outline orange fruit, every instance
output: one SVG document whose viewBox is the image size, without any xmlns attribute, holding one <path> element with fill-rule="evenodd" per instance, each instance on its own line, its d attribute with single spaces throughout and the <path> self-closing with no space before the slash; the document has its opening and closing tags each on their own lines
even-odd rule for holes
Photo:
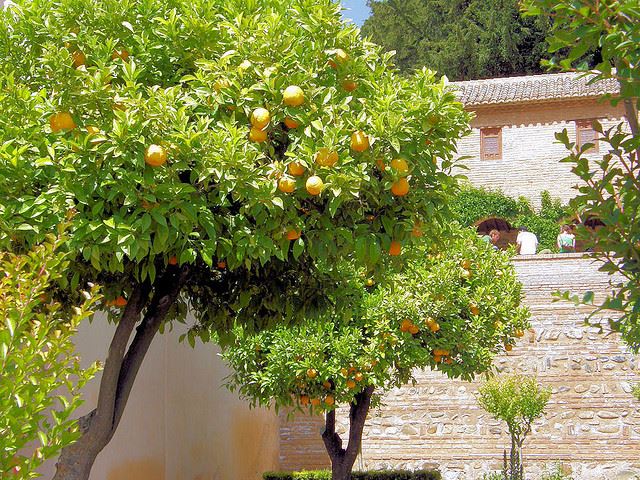
<svg viewBox="0 0 640 480">
<path fill-rule="evenodd" d="M 380 170 L 380 171 L 384 172 L 386 170 L 386 166 L 383 160 L 384 159 L 377 159 L 376 162 L 377 165 Z"/>
<path fill-rule="evenodd" d="M 341 375 L 346 377 L 348 374 L 348 370 L 345 368 L 341 368 L 340 371 Z"/>
<path fill-rule="evenodd" d="M 310 400 L 308 395 L 301 395 L 300 398 L 300 403 L 302 406 L 306 406 L 308 405 Z"/>
<path fill-rule="evenodd" d="M 434 322 L 428 325 L 432 333 L 435 333 L 439 331 L 440 329 L 440 327 L 438 323 L 436 322 Z"/>
<path fill-rule="evenodd" d="M 328 390 L 331 389 L 331 383 L 327 380 L 326 379 L 323 383 L 323 387 Z"/>
<path fill-rule="evenodd" d="M 325 147 L 321 147 L 316 154 L 316 158 L 315 160 L 318 165 L 323 166 L 330 167 L 334 166 L 337 162 L 339 158 L 337 151 L 331 151 Z"/>
<path fill-rule="evenodd" d="M 524 331 L 521 329 L 516 329 L 515 332 L 515 336 L 519 338 L 523 337 L 524 335 Z"/>
<path fill-rule="evenodd" d="M 334 59 L 330 59 L 328 63 L 333 68 L 337 68 L 337 65 L 346 63 L 349 59 L 349 56 L 344 50 L 340 49 L 336 49 L 334 55 Z"/>
<path fill-rule="evenodd" d="M 461 277 L 465 279 L 467 279 L 471 278 L 472 275 L 470 270 L 464 269 L 463 270 L 461 274 Z"/>
<path fill-rule="evenodd" d="M 305 168 L 301 163 L 294 161 L 287 166 L 287 171 L 290 175 L 295 176 L 301 176 L 305 173 Z"/>
<path fill-rule="evenodd" d="M 352 389 L 354 389 L 356 386 L 356 382 L 354 380 L 350 379 L 346 381 L 346 384 L 347 388 Z"/>
<path fill-rule="evenodd" d="M 342 82 L 342 86 L 345 91 L 350 92 L 354 91 L 358 86 L 357 82 L 356 82 L 352 80 L 345 80 Z"/>
<path fill-rule="evenodd" d="M 446 364 L 451 365 L 453 363 L 453 359 L 449 358 L 451 357 L 446 357 L 444 361 Z"/>
<path fill-rule="evenodd" d="M 408 173 L 409 168 L 407 163 L 405 159 L 399 158 L 397 158 L 392 160 L 390 166 L 400 174 L 404 175 Z"/>
<path fill-rule="evenodd" d="M 443 349 L 434 349 L 433 352 L 434 355 L 441 356 L 449 356 L 450 353 L 449 350 Z"/>
<path fill-rule="evenodd" d="M 335 401 L 334 397 L 331 395 L 327 395 L 324 400 L 326 405 L 330 406 L 334 405 Z"/>
<path fill-rule="evenodd" d="M 370 278 L 366 280 L 366 286 L 369 287 L 373 286 L 375 283 L 376 282 L 372 279 Z"/>
<path fill-rule="evenodd" d="M 290 229 L 287 233 L 287 239 L 291 241 L 296 240 L 299 238 L 300 238 L 301 232 L 294 229 Z"/>
<path fill-rule="evenodd" d="M 293 178 L 289 177 L 284 177 L 284 176 L 279 179 L 278 184 L 278 189 L 283 192 L 286 193 L 291 193 L 295 191 L 296 186 L 295 181 Z"/>
<path fill-rule="evenodd" d="M 80 50 L 76 50 L 71 54 L 72 60 L 72 64 L 74 68 L 79 68 L 80 66 L 84 66 L 86 63 L 86 58 L 85 54 L 81 51 Z"/>
<path fill-rule="evenodd" d="M 218 269 L 224 270 L 226 267 L 226 262 L 222 260 L 223 261 L 219 261 L 217 264 Z"/>
<path fill-rule="evenodd" d="M 123 307 L 127 305 L 127 301 L 123 296 L 119 296 L 113 301 L 113 305 L 117 307 Z"/>
<path fill-rule="evenodd" d="M 403 332 L 408 332 L 410 327 L 411 327 L 412 323 L 409 319 L 405 319 L 401 322 L 400 329 Z"/>
<path fill-rule="evenodd" d="M 173 256 L 168 259 L 168 265 L 177 265 L 178 261 L 177 257 L 175 256 Z"/>
<path fill-rule="evenodd" d="M 512 351 L 513 347 L 511 344 L 505 344 L 505 350 L 508 352 Z"/>
<path fill-rule="evenodd" d="M 284 125 L 285 123 L 286 127 L 290 129 L 294 129 L 298 127 L 299 125 L 299 123 L 293 119 L 289 117 L 286 117 L 284 120 Z"/>
<path fill-rule="evenodd" d="M 392 256 L 396 256 L 400 255 L 402 246 L 400 242 L 396 240 L 393 240 L 390 245 L 388 253 Z"/>
<path fill-rule="evenodd" d="M 311 379 L 315 379 L 317 376 L 317 370 L 316 370 L 313 368 L 309 368 L 306 373 L 309 378 Z"/>
<path fill-rule="evenodd" d="M 409 191 L 409 184 L 407 178 L 400 178 L 398 181 L 394 182 L 391 188 L 392 194 L 396 196 L 406 196 Z"/>
<path fill-rule="evenodd" d="M 249 140 L 257 143 L 261 143 L 265 141 L 266 141 L 268 136 L 266 131 L 259 129 L 255 128 L 251 128 L 249 134 Z"/>
<path fill-rule="evenodd" d="M 129 58 L 129 53 L 126 49 L 122 48 L 124 49 L 118 49 L 114 50 L 111 56 L 112 60 L 119 58 L 125 61 Z"/>
<path fill-rule="evenodd" d="M 314 398 L 310 400 L 311 405 L 315 407 L 319 406 L 321 404 L 321 400 L 317 398 Z"/>
<path fill-rule="evenodd" d="M 440 363 L 441 361 L 441 356 L 439 355 L 435 355 L 433 356 L 435 363 Z"/>
<path fill-rule="evenodd" d="M 167 153 L 164 147 L 160 145 L 153 144 L 146 148 L 144 155 L 144 159 L 147 164 L 151 166 L 156 167 L 161 166 L 166 163 L 167 159 Z"/>
<path fill-rule="evenodd" d="M 250 119 L 251 123 L 254 128 L 260 130 L 264 129 L 270 122 L 271 118 L 270 113 L 267 109 L 263 108 L 257 108 L 253 110 Z"/>
<path fill-rule="evenodd" d="M 52 132 L 56 133 L 62 130 L 72 130 L 77 127 L 70 113 L 68 112 L 59 112 L 50 116 L 49 121 Z"/>
<path fill-rule="evenodd" d="M 474 315 L 479 315 L 480 311 L 479 307 L 475 304 L 471 304 L 469 310 L 470 308 L 470 312 Z"/>
<path fill-rule="evenodd" d="M 363 374 L 360 372 L 356 372 L 354 376 L 355 381 L 360 382 L 364 379 Z"/>
<path fill-rule="evenodd" d="M 283 92 L 283 103 L 287 106 L 296 107 L 301 105 L 305 102 L 304 94 L 303 90 L 298 86 L 293 85 L 287 87 Z"/>
<path fill-rule="evenodd" d="M 324 185 L 323 180 L 319 177 L 314 175 L 308 178 L 306 182 L 306 189 L 310 195 L 317 195 L 321 193 L 323 189 Z"/>
<path fill-rule="evenodd" d="M 420 225 L 419 224 L 415 224 L 412 229 L 411 236 L 417 238 L 424 236 Z"/>
<path fill-rule="evenodd" d="M 352 134 L 351 139 L 351 149 L 357 152 L 363 152 L 369 148 L 370 144 L 368 136 L 362 131 L 357 131 Z"/>
<path fill-rule="evenodd" d="M 417 325 L 412 324 L 409 328 L 409 333 L 411 333 L 413 335 L 417 334 L 419 331 L 419 327 L 415 326 Z"/>
</svg>

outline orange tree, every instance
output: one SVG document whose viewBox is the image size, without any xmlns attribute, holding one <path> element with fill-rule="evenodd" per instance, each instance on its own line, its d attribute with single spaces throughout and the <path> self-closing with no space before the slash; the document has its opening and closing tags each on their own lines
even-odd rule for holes
<svg viewBox="0 0 640 480">
<path fill-rule="evenodd" d="M 66 218 L 70 224 L 66 248 L 74 260 L 61 284 L 66 300 L 73 301 L 78 285 L 91 280 L 103 286 L 107 309 L 117 326 L 104 367 L 96 409 L 82 420 L 82 437 L 60 455 L 56 479 L 87 479 L 96 456 L 112 438 L 149 345 L 163 323 L 184 320 L 188 305 L 197 321 L 187 339 L 208 338 L 211 329 L 224 333 L 234 318 L 251 330 L 321 312 L 337 277 L 331 268 L 318 269 L 348 257 L 373 272 L 402 254 L 402 247 L 424 231 L 425 236 L 447 216 L 442 200 L 456 183 L 450 172 L 457 138 L 468 130 L 468 117 L 447 87 L 426 69 L 402 78 L 377 46 L 361 40 L 355 27 L 341 23 L 338 5 L 329 0 L 260 1 L 234 0 L 25 0 L 11 3 L 0 15 L 0 233 L 0 246 L 17 251 L 35 243 Z"/>
<path fill-rule="evenodd" d="M 495 353 L 510 350 L 528 326 L 528 310 L 521 305 L 521 288 L 507 254 L 496 252 L 469 229 L 452 233 L 443 247 L 418 248 L 406 255 L 406 269 L 390 275 L 381 284 L 344 272 L 345 286 L 340 294 L 350 293 L 351 307 L 328 318 L 321 318 L 290 326 L 284 325 L 255 334 L 247 333 L 241 326 L 234 330 L 236 337 L 221 353 L 233 370 L 228 386 L 255 405 L 285 407 L 325 415 L 325 427 L 322 437 L 331 461 L 333 480 L 348 480 L 361 445 L 363 428 L 371 404 L 377 402 L 385 391 L 412 381 L 415 367 L 436 369 L 453 378 L 472 379 L 475 374 L 489 370 Z M 336 405 L 349 405 L 349 428 L 346 448 L 336 430 Z"/>
</svg>

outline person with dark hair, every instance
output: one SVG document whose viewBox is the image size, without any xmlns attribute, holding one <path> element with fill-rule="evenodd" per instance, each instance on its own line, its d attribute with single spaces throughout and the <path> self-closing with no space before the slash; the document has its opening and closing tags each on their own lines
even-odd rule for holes
<svg viewBox="0 0 640 480">
<path fill-rule="evenodd" d="M 561 226 L 560 233 L 557 238 L 557 245 L 561 253 L 575 252 L 575 235 L 571 231 L 571 227 L 565 224 Z"/>
<path fill-rule="evenodd" d="M 532 255 L 536 254 L 537 249 L 538 245 L 538 241 L 537 236 L 533 233 L 528 231 L 526 227 L 522 226 L 518 228 L 519 232 L 516 241 L 517 246 L 517 250 L 520 255 Z"/>
</svg>

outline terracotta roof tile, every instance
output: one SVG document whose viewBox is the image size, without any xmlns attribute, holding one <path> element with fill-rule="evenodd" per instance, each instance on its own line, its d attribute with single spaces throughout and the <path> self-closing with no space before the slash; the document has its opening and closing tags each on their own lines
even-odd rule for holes
<svg viewBox="0 0 640 480">
<path fill-rule="evenodd" d="M 595 97 L 607 94 L 614 94 L 619 92 L 619 85 L 617 80 L 611 79 L 589 83 L 591 77 L 587 77 L 574 73 L 561 73 L 557 74 L 549 74 L 456 82 L 450 84 L 458 89 L 460 101 L 467 106 L 491 104 L 498 104 L 515 103 L 531 101 L 543 101 L 557 99 L 589 97 Z"/>
</svg>

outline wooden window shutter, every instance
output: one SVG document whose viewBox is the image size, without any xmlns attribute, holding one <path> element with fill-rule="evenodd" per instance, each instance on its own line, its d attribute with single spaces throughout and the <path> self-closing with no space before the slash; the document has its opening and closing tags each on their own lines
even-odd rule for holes
<svg viewBox="0 0 640 480">
<path fill-rule="evenodd" d="M 592 124 L 593 120 L 580 120 L 575 122 L 576 124 L 576 145 L 578 149 L 581 149 L 584 144 L 588 143 L 592 143 L 595 145 L 586 152 L 593 153 L 598 153 L 599 150 L 598 145 L 598 132 L 594 130 Z"/>
<path fill-rule="evenodd" d="M 496 160 L 502 158 L 502 128 L 498 127 L 499 128 L 481 128 L 481 160 Z"/>
</svg>

